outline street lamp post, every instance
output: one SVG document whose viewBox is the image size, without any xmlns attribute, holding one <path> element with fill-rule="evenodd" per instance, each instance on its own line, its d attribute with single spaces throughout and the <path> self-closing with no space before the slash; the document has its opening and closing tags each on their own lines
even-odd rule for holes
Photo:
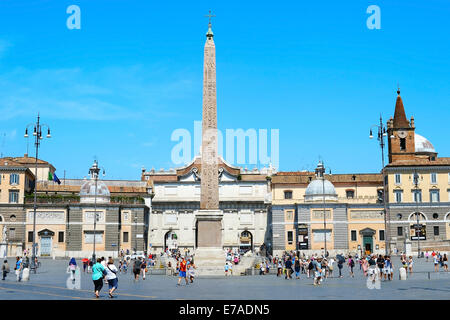
<svg viewBox="0 0 450 320">
<path fill-rule="evenodd" d="M 323 193 L 322 191 L 323 197 L 323 203 L 324 229 L 324 256 L 326 259 L 327 255 L 327 245 L 326 238 L 327 234 L 326 223 L 326 207 L 325 188 L 325 175 L 324 177 L 325 171 L 325 167 L 323 163 L 323 161 L 317 170 L 318 170 L 319 177 L 321 177 L 322 181 Z M 331 171 L 330 169 L 330 173 L 331 175 Z"/>
<path fill-rule="evenodd" d="M 98 177 L 100 170 L 97 160 L 94 160 L 94 164 L 92 166 L 89 170 L 89 174 L 91 175 L 91 178 L 94 178 L 95 182 L 94 205 L 94 225 L 93 246 L 93 252 L 92 259 L 95 264 L 96 258 L 95 250 L 96 244 L 96 225 L 98 217 L 97 216 L 97 195 Z M 103 175 L 105 174 L 105 170 L 103 168 Z"/>
<path fill-rule="evenodd" d="M 36 236 L 35 238 L 36 230 L 36 221 L 37 199 L 37 182 L 38 176 L 37 178 L 38 156 L 38 151 L 40 144 L 40 140 L 44 139 L 43 138 L 42 133 L 42 127 L 46 127 L 48 131 L 46 138 L 51 138 L 49 125 L 43 124 L 40 123 L 40 117 L 38 112 L 37 121 L 35 124 L 28 124 L 26 128 L 24 137 L 28 139 L 28 128 L 34 125 L 33 137 L 35 135 L 35 173 L 34 192 L 33 215 L 33 234 L 32 241 L 33 239 L 32 248 L 32 254 L 31 269 L 36 275 L 36 266 L 35 262 L 36 256 Z"/>
<path fill-rule="evenodd" d="M 413 181 L 414 179 L 415 191 L 415 195 L 416 209 L 416 213 L 415 211 L 417 221 L 416 228 L 416 232 L 418 247 L 418 258 L 420 258 L 420 236 L 419 221 L 419 217 L 420 215 L 418 206 L 419 198 L 419 192 L 418 188 L 419 182 L 420 177 L 416 170 L 415 172 L 414 170 Z"/>
<path fill-rule="evenodd" d="M 137 215 L 136 212 L 134 217 L 135 227 L 135 235 L 134 233 L 135 240 L 135 244 L 134 253 L 136 256 L 137 252 Z"/>
<path fill-rule="evenodd" d="M 389 239 L 388 220 L 388 216 L 387 218 L 388 212 L 386 198 L 386 186 L 385 167 L 384 150 L 385 144 L 384 139 L 387 135 L 387 131 L 383 123 L 381 115 L 380 116 L 380 124 L 372 126 L 370 130 L 370 139 L 373 139 L 372 128 L 376 127 L 378 129 L 378 133 L 377 138 L 380 144 L 381 149 L 382 165 L 383 192 L 384 216 L 385 232 L 384 237 L 385 235 L 385 255 L 389 255 L 390 250 L 389 249 Z"/>
</svg>

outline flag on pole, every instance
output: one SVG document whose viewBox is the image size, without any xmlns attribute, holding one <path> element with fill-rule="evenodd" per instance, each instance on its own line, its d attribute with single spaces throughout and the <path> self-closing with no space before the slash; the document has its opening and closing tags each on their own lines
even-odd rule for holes
<svg viewBox="0 0 450 320">
<path fill-rule="evenodd" d="M 48 179 L 49 181 L 53 181 L 59 184 L 61 184 L 61 182 L 57 176 L 55 176 L 57 175 L 53 173 L 53 175 L 49 170 L 48 175 Z"/>
</svg>

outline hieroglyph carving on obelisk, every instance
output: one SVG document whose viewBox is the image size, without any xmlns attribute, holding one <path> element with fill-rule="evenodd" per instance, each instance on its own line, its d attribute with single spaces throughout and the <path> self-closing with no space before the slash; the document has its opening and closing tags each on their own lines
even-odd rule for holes
<svg viewBox="0 0 450 320">
<path fill-rule="evenodd" d="M 210 11 L 209 18 L 209 26 L 207 34 L 207 38 L 204 49 L 204 69 L 203 92 L 202 144 L 201 163 L 201 194 L 200 209 L 204 209 L 208 210 L 215 209 L 219 209 L 218 165 L 217 144 L 217 110 L 216 87 L 216 75 L 215 48 L 211 26 L 211 17 L 213 17 Z"/>
</svg>

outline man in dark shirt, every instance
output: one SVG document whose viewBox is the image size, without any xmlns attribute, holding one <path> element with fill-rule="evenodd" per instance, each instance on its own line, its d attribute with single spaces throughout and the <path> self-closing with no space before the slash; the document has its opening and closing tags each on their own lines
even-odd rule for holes
<svg viewBox="0 0 450 320">
<path fill-rule="evenodd" d="M 292 261 L 290 257 L 289 257 L 286 262 L 285 265 L 286 270 L 286 274 L 285 279 L 292 279 L 291 275 L 292 271 Z"/>
<path fill-rule="evenodd" d="M 371 255 L 369 260 L 368 262 L 369 266 L 375 266 L 376 264 L 376 262 L 373 255 Z"/>
<path fill-rule="evenodd" d="M 380 274 L 383 274 L 384 262 L 384 260 L 381 254 L 380 254 L 377 259 L 376 262 L 378 267 L 380 271 Z"/>
</svg>

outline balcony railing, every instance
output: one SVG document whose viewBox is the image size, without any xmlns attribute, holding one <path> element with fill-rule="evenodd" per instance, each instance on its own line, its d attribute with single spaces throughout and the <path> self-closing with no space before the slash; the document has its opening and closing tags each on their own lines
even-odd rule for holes
<svg viewBox="0 0 450 320">
<path fill-rule="evenodd" d="M 36 198 L 38 204 L 52 204 L 73 203 L 80 203 L 80 196 L 74 195 L 37 195 L 37 200 Z M 115 204 L 144 204 L 145 202 L 142 197 L 137 197 L 115 196 L 110 196 L 110 203 Z M 34 195 L 30 194 L 25 196 L 25 203 L 30 204 L 34 203 Z"/>
</svg>

